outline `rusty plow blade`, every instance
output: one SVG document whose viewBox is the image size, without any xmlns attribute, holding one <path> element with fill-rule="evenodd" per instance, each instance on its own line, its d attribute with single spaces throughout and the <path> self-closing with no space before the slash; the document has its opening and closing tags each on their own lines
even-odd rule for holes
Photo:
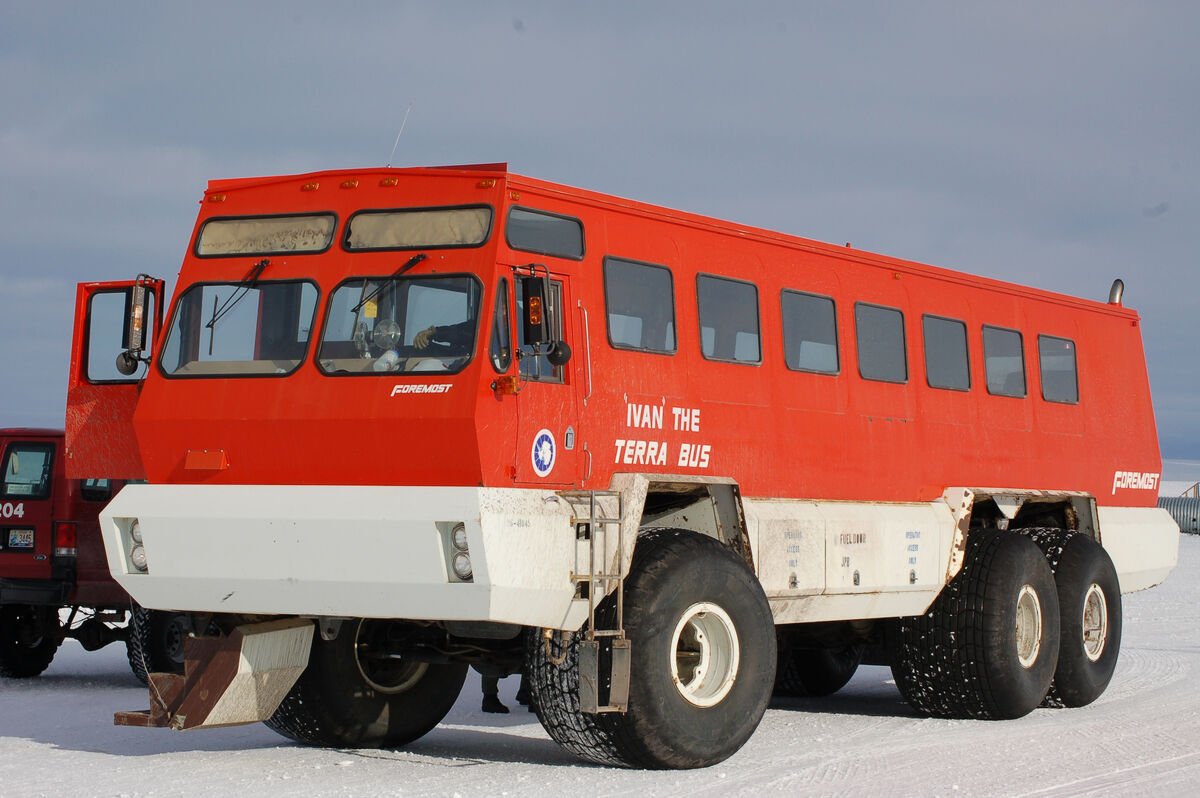
<svg viewBox="0 0 1200 798">
<path fill-rule="evenodd" d="M 185 674 L 153 673 L 149 675 L 150 710 L 119 712 L 114 715 L 115 726 L 167 727 L 177 730 L 234 725 L 266 720 L 273 714 L 307 665 L 312 641 L 313 622 L 305 619 L 290 619 L 236 627 L 230 635 L 222 637 L 193 637 L 185 641 Z"/>
</svg>

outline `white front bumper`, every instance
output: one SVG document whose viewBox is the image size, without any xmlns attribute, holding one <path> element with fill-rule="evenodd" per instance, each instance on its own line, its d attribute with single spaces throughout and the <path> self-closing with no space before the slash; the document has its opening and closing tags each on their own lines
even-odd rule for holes
<svg viewBox="0 0 1200 798">
<path fill-rule="evenodd" d="M 452 620 L 495 621 L 566 629 L 577 629 L 586 616 L 586 602 L 576 601 L 570 576 L 578 555 L 569 506 L 551 492 L 513 489 L 345 486 L 128 485 L 103 511 L 101 521 L 110 569 L 119 583 L 145 608 L 201 612 Z M 447 530 L 459 521 L 466 525 L 474 574 L 472 582 L 460 582 L 451 574 Z M 149 571 L 138 571 L 129 560 L 132 520 L 139 521 Z"/>
</svg>

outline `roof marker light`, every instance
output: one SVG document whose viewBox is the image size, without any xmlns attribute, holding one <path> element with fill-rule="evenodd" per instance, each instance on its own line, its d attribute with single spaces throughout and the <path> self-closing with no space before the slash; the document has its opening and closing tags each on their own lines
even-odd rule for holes
<svg viewBox="0 0 1200 798">
<path fill-rule="evenodd" d="M 320 183 L 315 181 L 306 183 L 301 186 L 301 191 L 315 191 L 319 189 Z"/>
<path fill-rule="evenodd" d="M 359 179 L 350 179 L 343 181 L 340 185 L 340 189 L 356 189 L 359 185 Z"/>
<path fill-rule="evenodd" d="M 222 193 L 220 194 L 213 194 L 208 196 L 207 201 L 211 203 L 220 203 L 226 201 L 227 195 Z"/>
<path fill-rule="evenodd" d="M 397 186 L 399 182 L 397 177 L 384 177 L 379 182 L 379 187 L 393 187 Z"/>
<path fill-rule="evenodd" d="M 477 184 L 477 188 L 482 189 L 488 189 L 493 188 L 496 184 L 496 180 L 493 178 L 481 179 Z"/>
</svg>

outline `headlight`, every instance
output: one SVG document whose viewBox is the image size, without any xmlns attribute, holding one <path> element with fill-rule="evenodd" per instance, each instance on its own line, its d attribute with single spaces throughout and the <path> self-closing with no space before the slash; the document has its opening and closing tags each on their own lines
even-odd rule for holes
<svg viewBox="0 0 1200 798">
<path fill-rule="evenodd" d="M 452 567 L 455 574 L 460 580 L 467 581 L 471 580 L 473 575 L 472 567 L 469 555 L 463 552 L 457 552 L 454 556 L 452 562 Z"/>
<path fill-rule="evenodd" d="M 141 571 L 148 571 L 146 553 L 143 545 L 138 544 L 133 547 L 130 553 L 130 560 L 137 569 Z"/>
<path fill-rule="evenodd" d="M 129 533 L 131 538 L 135 544 L 142 544 L 143 542 L 142 534 L 140 528 L 140 524 L 138 520 L 134 520 L 130 528 Z"/>
<path fill-rule="evenodd" d="M 452 530 L 452 544 L 460 552 L 468 552 L 468 539 L 464 523 L 457 523 Z"/>
</svg>

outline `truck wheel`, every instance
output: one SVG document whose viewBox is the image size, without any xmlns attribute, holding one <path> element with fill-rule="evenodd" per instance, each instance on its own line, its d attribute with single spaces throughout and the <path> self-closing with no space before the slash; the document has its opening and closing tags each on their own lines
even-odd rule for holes
<svg viewBox="0 0 1200 798">
<path fill-rule="evenodd" d="M 389 655 L 385 644 L 391 621 L 362 620 L 344 623 L 339 635 L 332 641 L 314 638 L 308 666 L 266 725 L 284 736 L 301 743 L 326 747 L 387 748 L 399 747 L 416 740 L 434 728 L 451 709 L 462 688 L 468 668 L 467 664 L 435 664 Z"/>
<path fill-rule="evenodd" d="M 1091 703 L 1103 693 L 1109 684 L 1119 655 L 1122 625 L 1122 604 L 1117 572 L 1107 552 L 1086 534 L 1069 535 L 1058 547 L 1057 563 L 1053 563 L 1060 611 L 1061 640 L 1057 669 L 1043 705 L 1055 707 L 1079 707 Z"/>
<path fill-rule="evenodd" d="M 864 648 L 862 644 L 856 643 L 833 649 L 816 649 L 794 648 L 784 642 L 780 642 L 774 695 L 789 697 L 821 697 L 834 694 L 847 684 L 853 676 L 861 662 Z"/>
<path fill-rule="evenodd" d="M 183 614 L 150 610 L 140 607 L 134 607 L 128 626 L 128 636 L 126 640 L 127 657 L 132 673 L 144 684 L 148 684 L 147 674 L 156 672 L 180 674 L 184 673 L 184 642 L 192 631 L 191 619 Z"/>
<path fill-rule="evenodd" d="M 7 605 L 0 608 L 0 676 L 12 678 L 28 678 L 40 675 L 50 664 L 62 640 L 56 607 L 41 607 L 26 605 Z"/>
<path fill-rule="evenodd" d="M 595 762 L 645 768 L 695 768 L 719 763 L 737 751 L 757 728 L 769 700 L 776 661 L 776 641 L 770 610 L 758 580 L 740 557 L 717 540 L 682 530 L 651 530 L 640 536 L 625 589 L 625 630 L 631 646 L 631 679 L 628 712 L 591 715 L 579 711 L 577 646 L 582 635 L 569 636 L 566 646 L 557 638 L 547 647 L 542 639 L 531 635 L 527 668 L 533 703 L 548 734 L 567 750 Z M 602 617 L 611 623 L 612 598 L 603 604 Z"/>
<path fill-rule="evenodd" d="M 966 562 L 958 575 L 948 584 L 924 616 L 900 619 L 899 646 L 891 671 L 905 700 L 920 713 L 946 718 L 1008 719 L 1023 716 L 1043 702 L 1059 656 L 1059 608 L 1053 575 L 1045 557 L 1029 536 L 986 528 L 970 532 Z"/>
</svg>

